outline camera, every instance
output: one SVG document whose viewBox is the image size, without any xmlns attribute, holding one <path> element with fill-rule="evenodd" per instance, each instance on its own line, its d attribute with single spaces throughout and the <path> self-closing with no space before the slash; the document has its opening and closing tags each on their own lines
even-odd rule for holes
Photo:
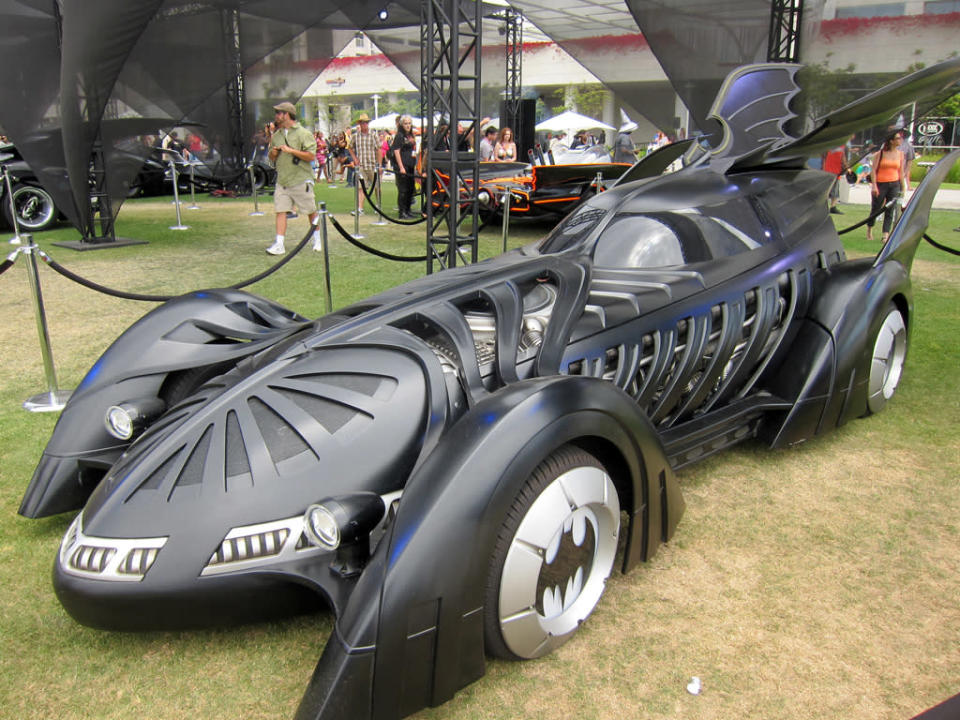
<svg viewBox="0 0 960 720">
<path fill-rule="evenodd" d="M 298 165 L 301 161 L 301 159 L 297 157 L 293 157 L 292 159 L 292 163 L 295 165 Z"/>
</svg>

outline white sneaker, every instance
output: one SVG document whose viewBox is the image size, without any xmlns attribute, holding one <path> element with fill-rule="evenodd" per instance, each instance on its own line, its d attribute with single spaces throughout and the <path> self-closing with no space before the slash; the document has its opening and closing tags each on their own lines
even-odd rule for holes
<svg viewBox="0 0 960 720">
<path fill-rule="evenodd" d="M 350 212 L 350 215 L 353 216 L 359 215 L 362 216 L 366 213 L 361 209 L 358 213 L 356 210 Z"/>
<path fill-rule="evenodd" d="M 276 241 L 266 249 L 266 253 L 273 255 L 281 255 L 285 254 L 285 249 L 283 241 Z"/>
</svg>

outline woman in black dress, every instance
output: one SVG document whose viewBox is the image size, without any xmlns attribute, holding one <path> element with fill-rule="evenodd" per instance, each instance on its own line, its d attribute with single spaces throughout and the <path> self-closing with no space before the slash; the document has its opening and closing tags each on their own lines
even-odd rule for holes
<svg viewBox="0 0 960 720">
<path fill-rule="evenodd" d="M 390 148 L 397 183 L 399 218 L 404 219 L 410 219 L 414 217 L 411 211 L 415 182 L 414 177 L 416 165 L 416 141 L 413 132 L 412 118 L 408 115 L 404 115 L 397 118 L 397 131 Z"/>
</svg>

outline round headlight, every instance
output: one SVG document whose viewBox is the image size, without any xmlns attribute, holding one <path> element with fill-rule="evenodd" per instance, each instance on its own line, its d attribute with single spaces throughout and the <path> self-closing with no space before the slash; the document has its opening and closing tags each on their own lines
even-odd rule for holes
<svg viewBox="0 0 960 720">
<path fill-rule="evenodd" d="M 307 510 L 305 527 L 308 539 L 314 544 L 332 550 L 336 549 L 340 544 L 340 530 L 334 514 L 327 508 L 322 505 L 311 505 Z"/>
<path fill-rule="evenodd" d="M 127 440 L 132 437 L 134 428 L 134 422 L 129 412 L 123 406 L 113 406 L 108 409 L 105 419 L 107 428 L 110 433 L 119 439 Z"/>
<path fill-rule="evenodd" d="M 122 440 L 130 440 L 145 430 L 147 426 L 162 414 L 166 408 L 166 403 L 161 399 L 154 397 L 144 397 L 126 401 L 110 407 L 107 411 L 104 419 L 107 430 L 114 436 Z"/>
</svg>

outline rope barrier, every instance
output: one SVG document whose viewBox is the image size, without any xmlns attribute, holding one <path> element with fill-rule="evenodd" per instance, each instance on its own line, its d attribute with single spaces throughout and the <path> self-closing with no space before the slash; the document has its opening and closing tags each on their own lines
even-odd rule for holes
<svg viewBox="0 0 960 720">
<path fill-rule="evenodd" d="M 50 268 L 64 277 L 95 291 L 111 296 L 123 299 L 153 302 L 163 302 L 173 299 L 177 295 L 156 295 L 133 293 L 110 288 L 83 277 L 62 266 L 46 254 L 43 250 L 39 250 L 39 256 Z M 315 226 L 311 224 L 305 236 L 291 252 L 271 267 L 255 276 L 244 281 L 227 286 L 231 289 L 241 289 L 262 280 L 277 271 L 292 259 L 311 239 Z"/>
<path fill-rule="evenodd" d="M 371 247 L 359 241 L 347 232 L 331 214 L 329 217 L 331 223 L 345 240 L 358 248 L 376 256 L 389 260 L 400 262 L 423 262 L 427 260 L 427 255 L 414 257 L 394 255 Z"/>
<path fill-rule="evenodd" d="M 837 231 L 838 235 L 842 235 L 859 228 L 863 226 L 871 220 L 876 218 L 885 213 L 889 206 L 895 203 L 897 200 L 890 200 L 875 213 L 869 216 L 863 220 L 842 230 Z"/>
<path fill-rule="evenodd" d="M 960 256 L 960 250 L 953 249 L 943 245 L 933 240 L 926 232 L 923 236 L 923 239 L 936 248 L 943 251 L 956 256 Z"/>
<path fill-rule="evenodd" d="M 8 269 L 13 265 L 16 257 L 16 253 L 13 256 L 14 259 L 10 259 L 9 257 L 0 264 L 0 276 Z"/>
<path fill-rule="evenodd" d="M 377 182 L 376 175 L 374 180 L 373 187 L 369 190 L 367 189 L 364 181 L 358 174 L 356 179 L 360 182 L 360 187 L 366 198 L 376 212 L 386 220 L 395 224 L 409 226 L 419 224 L 426 221 L 426 217 L 413 220 L 405 220 L 395 219 L 386 214 L 381 207 L 379 207 L 371 196 L 372 191 L 376 186 Z"/>
<path fill-rule="evenodd" d="M 408 226 L 420 224 L 428 220 L 425 216 L 415 220 L 407 221 L 392 218 L 385 213 L 375 202 L 371 196 L 373 189 L 368 191 L 362 178 L 358 178 L 360 181 L 360 186 L 365 196 L 375 211 L 386 220 L 395 224 Z M 482 230 L 494 219 L 495 213 L 491 212 L 481 213 L 480 223 L 478 227 L 478 231 Z M 425 176 L 413 176 L 417 179 L 423 180 Z M 375 189 L 377 181 L 375 176 L 374 185 Z M 423 195 L 422 191 L 417 195 Z"/>
<path fill-rule="evenodd" d="M 885 213 L 889 206 L 896 203 L 897 199 L 889 201 L 875 213 L 874 213 L 863 220 L 847 228 L 837 231 L 839 236 L 863 226 L 872 219 L 874 219 Z M 922 237 L 935 248 L 953 255 L 960 256 L 960 250 L 956 250 L 943 245 L 933 240 L 926 232 Z"/>
</svg>

